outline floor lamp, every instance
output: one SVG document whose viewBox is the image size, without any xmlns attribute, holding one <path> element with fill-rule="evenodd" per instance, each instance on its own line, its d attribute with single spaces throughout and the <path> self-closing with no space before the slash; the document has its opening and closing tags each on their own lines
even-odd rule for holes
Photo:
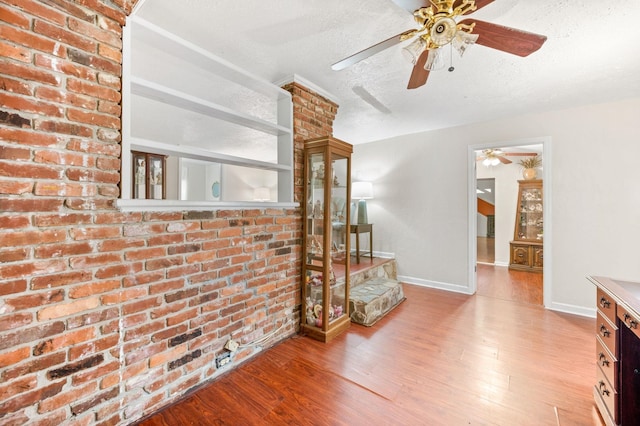
<svg viewBox="0 0 640 426">
<path fill-rule="evenodd" d="M 367 210 L 366 199 L 373 199 L 373 190 L 371 182 L 353 182 L 352 187 L 351 198 L 359 200 L 358 205 L 358 209 L 357 224 L 368 224 Z"/>
</svg>

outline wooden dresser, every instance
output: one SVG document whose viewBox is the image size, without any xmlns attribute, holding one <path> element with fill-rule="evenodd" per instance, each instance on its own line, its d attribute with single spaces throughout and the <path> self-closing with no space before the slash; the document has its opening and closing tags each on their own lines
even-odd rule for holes
<svg viewBox="0 0 640 426">
<path fill-rule="evenodd" d="M 594 388 L 594 396 L 595 402 L 604 420 L 607 425 L 635 425 L 640 417 L 640 283 L 616 280 L 604 277 L 587 277 L 597 288 L 596 348 L 595 357 L 597 365 L 596 370 L 596 382 Z"/>
</svg>

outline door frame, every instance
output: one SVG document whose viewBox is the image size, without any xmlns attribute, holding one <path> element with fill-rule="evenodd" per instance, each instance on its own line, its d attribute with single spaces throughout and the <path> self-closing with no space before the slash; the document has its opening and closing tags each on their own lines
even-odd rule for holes
<svg viewBox="0 0 640 426">
<path fill-rule="evenodd" d="M 543 196 L 544 204 L 544 236 L 543 247 L 544 255 L 543 278 L 543 306 L 548 309 L 552 304 L 552 232 L 552 177 L 551 173 L 552 157 L 552 151 L 551 147 L 552 141 L 550 135 L 525 139 L 512 140 L 478 144 L 468 146 L 468 237 L 468 255 L 469 263 L 468 270 L 469 294 L 475 294 L 477 290 L 477 244 L 476 240 L 477 228 L 477 199 L 476 188 L 477 184 L 476 159 L 476 152 L 481 150 L 530 145 L 542 145 L 543 159 L 542 177 L 544 184 Z"/>
</svg>

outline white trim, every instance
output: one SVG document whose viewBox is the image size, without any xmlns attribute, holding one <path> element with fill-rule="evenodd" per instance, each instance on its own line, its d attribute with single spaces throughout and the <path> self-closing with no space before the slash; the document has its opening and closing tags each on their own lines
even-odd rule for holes
<svg viewBox="0 0 640 426">
<path fill-rule="evenodd" d="M 549 306 L 545 306 L 547 309 L 555 311 L 560 312 L 582 316 L 592 318 L 596 318 L 596 308 L 587 308 L 582 306 L 566 304 L 562 303 L 552 302 Z"/>
<path fill-rule="evenodd" d="M 304 78 L 296 74 L 294 74 L 272 83 L 275 85 L 281 87 L 287 84 L 294 82 L 298 83 L 307 88 L 315 92 L 321 96 L 337 104 L 340 104 L 340 99 L 324 89 Z"/>
<path fill-rule="evenodd" d="M 470 295 L 473 294 L 468 291 L 468 287 L 464 285 L 439 282 L 430 280 L 426 280 L 418 278 L 398 275 L 397 280 L 404 283 L 416 285 L 431 288 L 444 290 L 459 293 Z"/>
<path fill-rule="evenodd" d="M 374 257 L 390 259 L 395 259 L 396 257 L 395 253 L 387 252 L 385 252 L 373 251 L 373 255 Z"/>
</svg>

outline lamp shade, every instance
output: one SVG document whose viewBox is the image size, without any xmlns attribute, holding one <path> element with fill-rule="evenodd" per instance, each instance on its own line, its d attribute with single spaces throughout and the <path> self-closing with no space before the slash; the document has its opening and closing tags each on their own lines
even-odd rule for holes
<svg viewBox="0 0 640 426">
<path fill-rule="evenodd" d="M 371 182 L 353 182 L 351 190 L 351 198 L 354 199 L 364 200 L 373 198 L 373 188 Z"/>
</svg>

